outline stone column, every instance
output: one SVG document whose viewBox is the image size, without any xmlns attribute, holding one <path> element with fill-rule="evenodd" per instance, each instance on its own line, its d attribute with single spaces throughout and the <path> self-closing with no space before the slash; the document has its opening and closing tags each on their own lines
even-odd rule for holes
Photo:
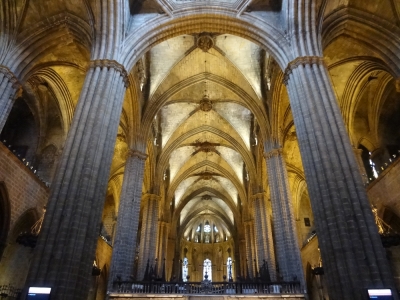
<svg viewBox="0 0 400 300">
<path fill-rule="evenodd" d="M 342 118 L 323 58 L 313 56 L 299 57 L 287 65 L 285 73 L 285 82 L 287 86 L 304 168 L 313 211 L 324 268 L 326 281 L 331 299 L 364 299 L 366 288 L 391 288 L 394 293 L 394 298 L 398 299 L 393 279 L 371 210 L 350 142 Z"/>
<path fill-rule="evenodd" d="M 13 99 L 16 92 L 20 86 L 16 77 L 11 70 L 4 66 L 0 65 L 0 133 L 3 128 L 13 104 Z"/>
<path fill-rule="evenodd" d="M 238 275 L 242 277 L 242 279 L 246 277 L 247 268 L 246 265 L 247 254 L 246 247 L 246 241 L 247 240 L 243 239 L 241 240 L 240 241 L 239 249 L 240 267 L 240 272 L 236 273 L 236 275 Z"/>
<path fill-rule="evenodd" d="M 255 239 L 254 224 L 253 219 L 250 223 L 250 230 L 251 252 L 252 261 L 250 262 L 249 260 L 249 265 L 251 262 L 252 268 L 253 277 L 255 277 L 258 275 L 257 260 L 257 255 Z"/>
<path fill-rule="evenodd" d="M 147 155 L 141 152 L 130 150 L 126 161 L 118 214 L 116 233 L 114 241 L 108 287 L 110 291 L 116 278 L 118 275 L 123 280 L 131 280 L 131 276 L 134 276 L 133 270 L 137 240 L 137 234 L 140 215 L 140 208 L 141 202 L 144 167 Z"/>
<path fill-rule="evenodd" d="M 158 220 L 159 196 L 152 194 L 147 194 L 143 196 L 143 208 L 141 234 L 139 252 L 138 272 L 137 277 L 138 280 L 142 280 L 146 270 L 147 262 L 154 266 L 156 255 L 157 238 Z"/>
<path fill-rule="evenodd" d="M 159 225 L 158 244 L 158 268 L 157 272 L 160 278 L 161 277 L 163 276 L 162 272 L 164 267 L 164 261 L 167 257 L 168 238 L 169 230 L 169 225 L 167 222 L 163 221 L 159 221 Z"/>
<path fill-rule="evenodd" d="M 286 281 L 293 281 L 296 277 L 305 288 L 304 276 L 300 252 L 296 231 L 296 227 L 290 190 L 287 173 L 286 165 L 281 149 L 270 149 L 265 155 L 267 166 L 269 186 L 270 186 L 272 212 L 274 227 L 275 247 L 277 260 L 279 267 L 279 275 Z"/>
<path fill-rule="evenodd" d="M 258 264 L 259 268 L 264 265 L 264 259 L 267 264 L 269 273 L 272 281 L 276 281 L 276 269 L 274 248 L 272 234 L 270 219 L 265 205 L 264 194 L 257 194 L 253 196 L 254 225 L 255 231 L 255 240 L 257 255 Z"/>
<path fill-rule="evenodd" d="M 127 73 L 121 65 L 114 61 L 106 60 L 91 61 L 72 123 L 51 189 L 45 217 L 28 276 L 26 286 L 47 286 L 52 287 L 52 298 L 59 300 L 66 299 L 85 299 L 88 295 L 91 279 L 91 273 L 99 231 L 110 169 L 122 107 L 125 90 L 128 83 Z"/>
<path fill-rule="evenodd" d="M 246 259 L 244 273 L 244 277 L 248 276 L 252 279 L 254 277 L 253 266 L 252 244 L 251 240 L 252 236 L 251 232 L 252 222 L 250 221 L 246 221 L 245 223 L 244 221 L 245 229 L 246 251 Z"/>
</svg>

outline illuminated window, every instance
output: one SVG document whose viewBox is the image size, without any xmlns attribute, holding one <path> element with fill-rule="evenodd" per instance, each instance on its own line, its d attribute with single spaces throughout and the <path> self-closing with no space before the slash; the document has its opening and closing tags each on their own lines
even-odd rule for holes
<svg viewBox="0 0 400 300">
<path fill-rule="evenodd" d="M 207 279 L 211 281 L 212 279 L 212 267 L 211 260 L 207 259 L 205 261 L 204 259 L 203 270 L 203 280 L 206 280 L 205 275 L 208 275 L 208 277 Z"/>
<path fill-rule="evenodd" d="M 232 278 L 232 261 L 231 257 L 228 257 L 227 262 L 227 269 L 228 279 L 231 280 Z"/>
<path fill-rule="evenodd" d="M 207 233 L 211 232 L 211 227 L 208 221 L 206 221 L 206 224 L 204 226 L 204 232 Z"/>
<path fill-rule="evenodd" d="M 187 280 L 187 276 L 189 275 L 188 272 L 188 259 L 185 257 L 183 260 L 182 269 L 183 281 L 186 282 Z"/>
</svg>

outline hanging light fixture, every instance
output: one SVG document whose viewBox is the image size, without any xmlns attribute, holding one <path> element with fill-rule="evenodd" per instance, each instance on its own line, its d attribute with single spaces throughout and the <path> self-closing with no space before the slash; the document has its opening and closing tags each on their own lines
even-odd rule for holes
<svg viewBox="0 0 400 300">
<path fill-rule="evenodd" d="M 36 245 L 37 241 L 43 222 L 46 209 L 46 206 L 44 206 L 42 215 L 34 224 L 31 228 L 30 231 L 22 232 L 17 236 L 16 242 L 26 247 L 34 248 Z"/>
</svg>

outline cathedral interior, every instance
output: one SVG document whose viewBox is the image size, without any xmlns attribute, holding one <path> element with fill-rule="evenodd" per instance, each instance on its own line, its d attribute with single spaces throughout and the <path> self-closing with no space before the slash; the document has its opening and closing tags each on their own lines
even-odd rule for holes
<svg viewBox="0 0 400 300">
<path fill-rule="evenodd" d="M 8 299 L 22 299 L 31 285 L 52 287 L 52 299 L 111 299 L 115 281 L 200 282 L 207 278 L 214 282 L 239 281 L 299 282 L 302 288 L 300 299 L 367 299 L 367 288 L 391 288 L 395 300 L 400 289 L 400 70 L 400 0 L 394 0 L 49 0 L 0 0 L 0 291 L 8 289 Z"/>
</svg>

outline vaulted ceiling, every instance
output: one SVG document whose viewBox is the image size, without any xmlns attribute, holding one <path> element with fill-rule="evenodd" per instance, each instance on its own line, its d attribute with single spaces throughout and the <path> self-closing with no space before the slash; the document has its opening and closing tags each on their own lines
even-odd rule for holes
<svg viewBox="0 0 400 300">
<path fill-rule="evenodd" d="M 258 46 L 242 38 L 226 34 L 218 35 L 205 32 L 197 35 L 184 35 L 172 38 L 161 43 L 150 50 L 145 59 L 148 67 L 148 107 L 163 106 L 154 117 L 153 125 L 156 133 L 154 143 L 159 150 L 156 181 L 168 181 L 168 188 L 166 192 L 166 201 L 174 207 L 173 218 L 183 226 L 180 232 L 187 236 L 206 220 L 215 224 L 223 231 L 225 236 L 231 236 L 241 214 L 241 204 L 246 202 L 248 195 L 247 182 L 251 179 L 255 182 L 256 170 L 252 149 L 258 142 L 254 133 L 259 124 L 267 126 L 267 117 L 263 103 L 264 83 L 262 68 L 269 55 Z"/>
</svg>

